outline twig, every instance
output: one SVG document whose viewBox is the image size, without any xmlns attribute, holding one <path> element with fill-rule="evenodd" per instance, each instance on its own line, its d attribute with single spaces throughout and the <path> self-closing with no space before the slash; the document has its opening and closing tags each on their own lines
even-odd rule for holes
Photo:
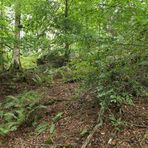
<svg viewBox="0 0 148 148">
<path fill-rule="evenodd" d="M 133 126 L 141 128 L 147 128 L 147 126 L 145 125 L 141 125 L 132 123 L 126 122 L 127 125 Z"/>
<path fill-rule="evenodd" d="M 111 136 L 108 142 L 108 147 L 112 146 L 112 142 L 115 138 L 117 134 L 117 131 L 116 131 L 112 133 L 111 132 Z"/>
<path fill-rule="evenodd" d="M 81 148 L 86 148 L 92 138 L 94 134 L 97 130 L 97 129 L 103 125 L 103 118 L 102 120 L 104 113 L 104 108 L 101 108 L 99 113 L 98 114 L 97 124 L 96 125 L 88 136 L 84 143 L 83 144 Z"/>
</svg>

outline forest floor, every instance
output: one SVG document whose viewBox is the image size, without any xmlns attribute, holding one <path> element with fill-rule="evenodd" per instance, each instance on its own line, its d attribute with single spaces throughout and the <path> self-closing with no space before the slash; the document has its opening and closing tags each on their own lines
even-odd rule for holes
<svg viewBox="0 0 148 148">
<path fill-rule="evenodd" d="M 50 148 L 54 148 L 58 147 L 65 148 L 71 147 L 80 148 L 86 139 L 87 138 L 87 134 L 82 135 L 82 131 L 87 130 L 88 132 L 91 131 L 96 124 L 97 119 L 97 115 L 99 108 L 94 98 L 89 95 L 89 93 L 82 94 L 79 96 L 79 83 L 65 83 L 61 80 L 55 80 L 51 87 L 43 86 L 38 87 L 30 84 L 26 82 L 14 82 L 7 80 L 0 80 L 0 102 L 8 95 L 14 95 L 22 93 L 25 90 L 35 90 L 42 94 L 41 103 L 45 104 L 52 100 L 55 102 L 51 105 L 48 105 L 46 110 L 37 113 L 43 118 L 38 123 L 47 122 L 51 124 L 53 118 L 57 113 L 62 112 L 64 113 L 63 117 L 57 122 L 56 127 L 56 131 L 53 137 L 53 145 L 45 144 L 48 139 L 50 134 L 48 131 L 44 132 L 39 135 L 35 134 L 35 127 L 25 124 L 20 127 L 17 131 L 11 133 L 5 137 L 0 137 L 1 144 L 0 148 Z M 114 147 L 123 148 L 148 148 L 148 103 L 146 103 L 144 98 L 136 98 L 133 105 L 126 105 L 126 104 L 122 106 L 122 113 L 120 114 L 121 122 L 125 123 L 127 124 L 120 124 L 119 130 L 117 130 L 117 126 L 120 120 L 114 121 L 114 125 L 110 123 L 109 115 L 111 111 L 117 114 L 117 109 L 113 108 L 104 115 L 104 122 L 102 127 L 96 131 L 87 148 L 110 148 Z"/>
</svg>

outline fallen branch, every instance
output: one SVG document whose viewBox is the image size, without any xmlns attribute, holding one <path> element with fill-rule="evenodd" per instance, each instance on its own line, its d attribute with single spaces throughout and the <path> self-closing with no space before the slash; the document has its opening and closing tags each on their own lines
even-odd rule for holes
<svg viewBox="0 0 148 148">
<path fill-rule="evenodd" d="M 90 142 L 93 137 L 94 134 L 97 130 L 99 128 L 103 125 L 103 118 L 102 120 L 104 113 L 104 108 L 101 108 L 98 114 L 97 124 L 96 125 L 88 136 L 84 143 L 83 144 L 81 148 L 86 148 L 87 146 Z"/>
</svg>

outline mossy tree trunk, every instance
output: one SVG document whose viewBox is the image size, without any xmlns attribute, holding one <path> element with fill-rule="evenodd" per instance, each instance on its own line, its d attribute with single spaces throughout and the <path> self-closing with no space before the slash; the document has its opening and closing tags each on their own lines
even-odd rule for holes
<svg viewBox="0 0 148 148">
<path fill-rule="evenodd" d="M 4 71 L 5 69 L 4 61 L 5 59 L 4 59 L 4 43 L 3 43 L 3 35 L 2 35 L 2 37 L 1 37 L 1 44 L 0 44 L 0 70 Z M 4 21 L 4 9 L 3 9 L 3 0 L 1 1 L 1 13 L 0 14 L 1 14 L 2 22 Z M 4 31 L 3 23 L 1 27 L 1 30 L 2 32 Z M 2 33 L 2 34 L 4 34 Z"/>
<path fill-rule="evenodd" d="M 21 40 L 20 35 L 21 29 L 20 25 L 21 27 L 21 4 L 19 0 L 17 0 L 15 4 L 15 40 L 14 47 L 12 55 L 12 60 L 10 68 L 10 71 L 20 71 L 22 70 L 20 58 L 20 44 Z"/>
<path fill-rule="evenodd" d="M 65 33 L 66 37 L 68 33 L 68 27 L 67 29 L 68 25 L 67 24 L 69 12 L 68 4 L 68 0 L 65 0 Z M 64 46 L 65 50 L 65 62 L 67 63 L 68 62 L 70 57 L 69 58 L 70 54 L 70 48 L 69 50 L 70 45 L 67 39 L 67 37 L 64 44 L 65 44 L 65 48 Z"/>
</svg>

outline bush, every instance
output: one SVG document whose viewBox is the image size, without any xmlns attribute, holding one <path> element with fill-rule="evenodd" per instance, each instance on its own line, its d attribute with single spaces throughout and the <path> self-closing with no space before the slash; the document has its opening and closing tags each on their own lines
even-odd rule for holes
<svg viewBox="0 0 148 148">
<path fill-rule="evenodd" d="M 115 104 L 119 106 L 125 103 L 132 103 L 133 98 L 135 97 L 142 96 L 146 95 L 146 92 L 145 87 L 138 78 L 140 77 L 140 78 L 147 73 L 145 67 L 141 65 L 142 62 L 146 60 L 146 56 L 145 51 L 140 52 L 140 50 L 136 52 L 136 51 L 132 50 L 132 52 L 125 51 L 121 54 L 118 52 L 113 51 L 112 49 L 108 50 L 103 49 L 98 52 L 96 51 L 92 54 L 88 55 L 90 56 L 86 58 L 87 64 L 83 65 L 83 62 L 79 63 L 76 64 L 78 72 L 82 71 L 84 73 L 83 82 L 84 86 L 92 90 L 92 91 L 98 99 L 98 101 L 103 107 L 108 108 L 110 105 Z M 141 74 L 139 71 L 140 68 Z"/>
<path fill-rule="evenodd" d="M 52 75 L 48 74 L 41 74 L 43 75 L 34 74 L 34 77 L 32 79 L 35 84 L 39 85 L 39 86 L 44 84 L 48 86 L 50 86 L 52 82 Z"/>
<path fill-rule="evenodd" d="M 28 69 L 36 67 L 38 65 L 36 63 L 38 55 L 36 54 L 29 56 L 21 56 L 21 62 L 22 66 L 24 69 Z"/>
<path fill-rule="evenodd" d="M 51 67 L 55 67 L 56 68 L 61 67 L 65 65 L 65 59 L 64 55 L 62 55 L 55 51 L 53 52 L 54 51 L 50 52 L 41 56 L 41 57 L 37 59 L 37 65 L 40 65 L 47 64 Z"/>
</svg>

